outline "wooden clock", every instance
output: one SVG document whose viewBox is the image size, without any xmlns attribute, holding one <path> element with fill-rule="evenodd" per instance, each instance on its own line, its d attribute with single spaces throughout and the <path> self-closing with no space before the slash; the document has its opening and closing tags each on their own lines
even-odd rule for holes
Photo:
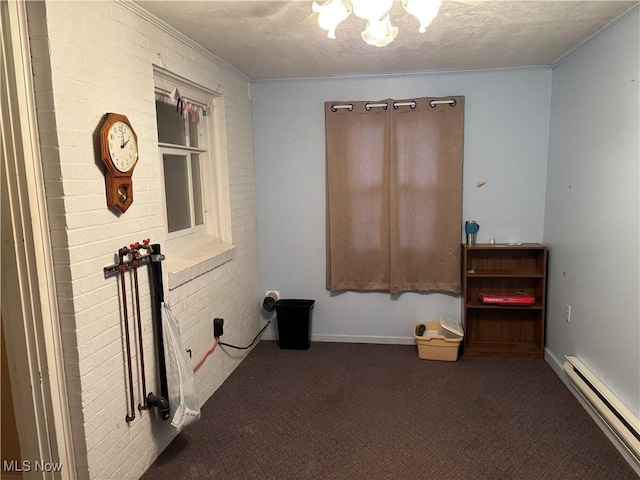
<svg viewBox="0 0 640 480">
<path fill-rule="evenodd" d="M 100 140 L 101 158 L 106 167 L 105 176 L 107 205 L 112 206 L 124 213 L 133 202 L 132 174 L 138 159 L 138 146 L 136 134 L 126 116 L 114 113 L 107 113 L 100 131 Z"/>
</svg>

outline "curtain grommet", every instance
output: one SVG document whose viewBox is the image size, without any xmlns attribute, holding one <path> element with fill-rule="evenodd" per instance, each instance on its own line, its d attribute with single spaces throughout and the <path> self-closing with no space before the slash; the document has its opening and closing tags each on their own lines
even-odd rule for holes
<svg viewBox="0 0 640 480">
<path fill-rule="evenodd" d="M 338 109 L 346 109 L 351 112 L 354 108 L 353 104 L 347 104 L 345 105 L 332 105 L 330 108 L 331 112 L 334 113 L 338 111 Z"/>
<path fill-rule="evenodd" d="M 408 106 L 412 109 L 415 109 L 417 105 L 418 104 L 414 101 L 410 101 L 412 102 L 404 102 L 394 103 L 393 106 L 394 110 L 397 110 L 399 106 Z"/>
<path fill-rule="evenodd" d="M 435 108 L 437 104 L 443 103 L 447 103 L 451 108 L 455 107 L 457 104 L 457 103 L 456 99 L 452 99 L 448 101 L 439 101 L 431 100 L 429 101 L 429 105 L 431 108 Z"/>
</svg>

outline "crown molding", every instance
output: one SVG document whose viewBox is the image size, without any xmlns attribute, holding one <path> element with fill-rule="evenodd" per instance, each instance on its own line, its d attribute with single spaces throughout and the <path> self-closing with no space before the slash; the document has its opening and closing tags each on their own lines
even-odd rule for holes
<svg viewBox="0 0 640 480">
<path fill-rule="evenodd" d="M 191 48 L 223 69 L 239 77 L 246 82 L 251 82 L 251 78 L 237 69 L 202 46 L 158 17 L 154 15 L 136 3 L 130 0 L 115 0 L 116 3 L 127 9 L 139 17 L 147 21 L 164 32 L 168 34 L 178 41 Z"/>
<path fill-rule="evenodd" d="M 552 69 L 554 69 L 568 60 L 576 54 L 590 45 L 622 23 L 630 18 L 640 10 L 640 4 L 638 3 L 631 7 L 611 22 L 597 31 L 572 49 L 561 56 L 550 65 Z"/>
<path fill-rule="evenodd" d="M 378 74 L 362 74 L 340 75 L 317 77 L 301 77 L 265 79 L 258 79 L 252 80 L 252 84 L 272 82 L 291 81 L 306 81 L 344 79 L 369 79 L 395 77 L 424 76 L 437 76 L 463 74 L 476 74 L 527 71 L 551 71 L 550 65 L 530 65 L 528 66 L 498 67 L 471 69 L 426 70 L 411 72 L 398 72 Z"/>
</svg>

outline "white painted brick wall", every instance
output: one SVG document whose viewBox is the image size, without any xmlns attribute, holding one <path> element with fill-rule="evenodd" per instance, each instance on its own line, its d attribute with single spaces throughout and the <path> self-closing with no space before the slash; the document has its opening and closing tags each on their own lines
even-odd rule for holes
<svg viewBox="0 0 640 480">
<path fill-rule="evenodd" d="M 137 479 L 172 439 L 176 431 L 166 422 L 156 421 L 154 413 L 136 411 L 136 420 L 126 423 L 127 391 L 118 284 L 116 278 L 104 279 L 102 268 L 115 262 L 114 255 L 120 247 L 147 237 L 164 245 L 161 173 L 157 147 L 152 65 L 159 62 L 159 55 L 168 70 L 213 90 L 221 92 L 225 98 L 232 239 L 237 247 L 233 260 L 170 291 L 165 278 L 165 295 L 179 321 L 184 347 L 193 350 L 193 365 L 213 344 L 212 325 L 213 317 L 225 317 L 225 340 L 247 345 L 260 328 L 255 193 L 251 113 L 247 79 L 220 64 L 188 43 L 137 14 L 136 9 L 118 2 L 45 2 L 28 2 L 28 11 L 38 115 L 63 336 L 65 365 L 70 398 L 79 478 L 106 479 Z M 135 202 L 124 215 L 115 215 L 105 205 L 103 168 L 95 150 L 95 136 L 106 111 L 126 114 L 139 137 L 140 159 L 133 176 Z M 202 403 L 210 397 L 240 362 L 215 352 L 195 375 L 195 384 Z M 144 269 L 139 274 L 147 390 L 157 392 L 148 274 Z M 132 290 L 128 292 L 133 362 L 137 362 L 137 340 L 133 333 Z M 139 375 L 134 368 L 136 406 L 141 396 Z"/>
</svg>

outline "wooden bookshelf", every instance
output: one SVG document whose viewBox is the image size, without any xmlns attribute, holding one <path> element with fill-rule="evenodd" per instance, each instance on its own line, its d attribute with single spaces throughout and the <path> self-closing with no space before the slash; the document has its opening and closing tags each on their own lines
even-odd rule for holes
<svg viewBox="0 0 640 480">
<path fill-rule="evenodd" d="M 547 264 L 547 248 L 537 242 L 519 245 L 497 244 L 477 244 L 473 246 L 462 245 L 462 316 L 465 329 L 464 346 L 464 355 L 473 356 L 489 356 L 543 358 L 544 349 Z M 497 294 L 524 292 L 534 296 L 536 300 L 535 304 L 525 305 L 485 304 L 478 299 L 478 291 Z"/>
</svg>

